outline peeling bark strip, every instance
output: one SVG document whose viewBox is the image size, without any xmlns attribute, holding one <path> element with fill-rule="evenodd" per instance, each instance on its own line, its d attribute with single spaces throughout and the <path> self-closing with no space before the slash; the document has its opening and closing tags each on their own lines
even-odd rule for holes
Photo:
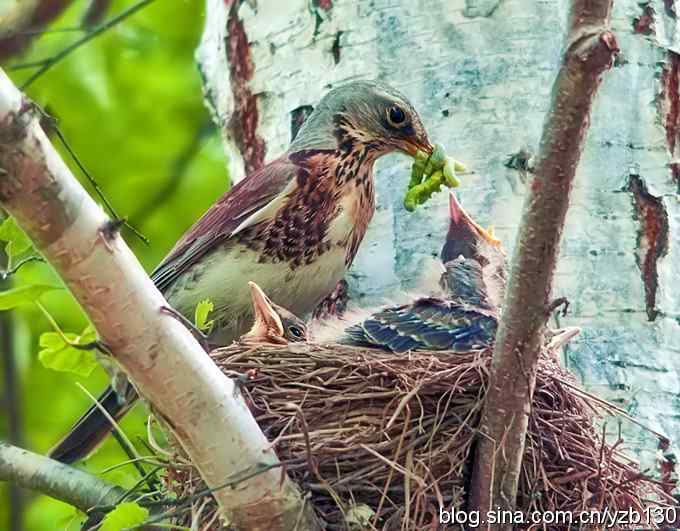
<svg viewBox="0 0 680 531">
<path fill-rule="evenodd" d="M 644 35 L 653 35 L 655 32 L 654 19 L 655 11 L 651 3 L 644 3 L 639 5 L 642 9 L 642 13 L 633 19 L 633 30 L 637 33 Z"/>
<path fill-rule="evenodd" d="M 517 489 L 536 374 L 536 367 L 543 339 L 543 328 L 547 319 L 556 262 L 570 195 L 589 124 L 592 104 L 604 72 L 610 68 L 618 51 L 617 39 L 608 28 L 612 5 L 611 0 L 571 0 L 569 28 L 563 60 L 552 89 L 552 101 L 544 126 L 539 150 L 534 167 L 534 178 L 525 202 L 504 303 L 504 311 L 496 337 L 490 378 L 480 430 L 479 445 L 475 458 L 469 508 L 484 513 L 490 509 L 515 510 Z M 509 529 L 509 526 L 497 526 L 493 529 Z"/>
<path fill-rule="evenodd" d="M 676 158 L 676 149 L 680 132 L 680 55 L 668 50 L 668 63 L 664 66 L 661 78 L 661 89 L 659 103 L 659 110 L 665 127 L 667 144 L 672 159 Z"/>
<path fill-rule="evenodd" d="M 669 225 L 668 214 L 661 198 L 655 197 L 649 193 L 643 180 L 639 175 L 631 174 L 627 189 L 633 196 L 636 217 L 640 224 L 638 232 L 636 253 L 645 291 L 645 303 L 647 316 L 649 321 L 654 321 L 659 313 L 656 307 L 656 299 L 658 284 L 657 261 L 667 253 L 669 240 Z"/>
<path fill-rule="evenodd" d="M 249 82 L 253 78 L 254 70 L 249 43 L 242 20 L 238 17 L 239 0 L 224 0 L 227 5 L 231 2 L 227 24 L 227 35 L 226 49 L 227 57 L 230 67 L 230 82 L 234 100 L 234 111 L 229 121 L 229 127 L 244 161 L 245 173 L 249 174 L 263 166 L 266 148 L 265 141 L 258 135 L 258 119 L 259 121 L 257 98 L 250 89 Z"/>
</svg>

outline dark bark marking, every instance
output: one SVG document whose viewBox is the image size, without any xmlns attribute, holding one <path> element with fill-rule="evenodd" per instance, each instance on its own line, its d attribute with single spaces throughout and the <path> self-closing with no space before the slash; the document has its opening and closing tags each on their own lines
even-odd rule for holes
<svg viewBox="0 0 680 531">
<path fill-rule="evenodd" d="M 669 240 L 669 224 L 667 212 L 661 198 L 656 197 L 649 193 L 643 179 L 638 175 L 630 174 L 627 191 L 632 192 L 635 217 L 639 222 L 636 253 L 638 265 L 642 274 L 642 279 L 645 291 L 645 303 L 648 320 L 653 322 L 659 313 L 656 307 L 656 300 L 658 285 L 658 278 L 657 261 L 667 253 Z"/>
<path fill-rule="evenodd" d="M 315 19 L 315 25 L 313 33 L 313 38 L 316 39 L 320 32 L 320 28 L 323 23 L 326 19 L 330 17 L 330 12 L 333 6 L 332 4 L 332 0 L 312 0 L 311 5 L 311 11 Z"/>
<path fill-rule="evenodd" d="M 501 3 L 501 0 L 465 0 L 465 8 L 463 11 L 463 15 L 467 18 L 476 18 L 480 17 L 487 18 L 492 16 Z"/>
<path fill-rule="evenodd" d="M 668 16 L 675 19 L 677 15 L 675 4 L 675 0 L 664 0 L 664 5 L 666 13 Z"/>
<path fill-rule="evenodd" d="M 669 165 L 671 172 L 671 177 L 677 188 L 677 193 L 680 194 L 680 162 L 671 162 Z"/>
<path fill-rule="evenodd" d="M 679 92 L 680 84 L 680 55 L 668 50 L 669 60 L 664 67 L 661 76 L 660 111 L 665 129 L 668 148 L 672 158 L 675 156 L 675 150 L 680 130 L 680 96 Z"/>
<path fill-rule="evenodd" d="M 340 40 L 343 33 L 342 31 L 338 31 L 335 35 L 332 46 L 331 51 L 334 61 L 335 66 L 340 62 L 341 54 L 341 49 Z"/>
<path fill-rule="evenodd" d="M 332 0 L 314 0 L 314 3 L 313 1 L 314 6 L 319 8 L 325 11 L 328 11 L 332 9 L 333 5 Z"/>
<path fill-rule="evenodd" d="M 265 140 L 257 132 L 259 115 L 256 95 L 252 93 L 249 83 L 253 76 L 255 68 L 252 59 L 248 40 L 242 20 L 238 16 L 238 7 L 241 2 L 225 0 L 227 5 L 231 4 L 227 24 L 226 51 L 230 69 L 230 84 L 234 99 L 234 112 L 230 118 L 228 126 L 232 133 L 236 144 L 243 158 L 246 174 L 253 172 L 263 166 L 266 148 Z"/>
<path fill-rule="evenodd" d="M 655 11 L 650 2 L 645 3 L 639 4 L 642 9 L 642 13 L 633 19 L 633 29 L 635 33 L 646 35 L 651 35 L 655 34 L 655 18 L 654 20 Z"/>
<path fill-rule="evenodd" d="M 305 121 L 308 117 L 314 110 L 313 106 L 309 105 L 303 105 L 296 108 L 291 111 L 291 142 L 295 139 L 300 129 Z"/>
</svg>

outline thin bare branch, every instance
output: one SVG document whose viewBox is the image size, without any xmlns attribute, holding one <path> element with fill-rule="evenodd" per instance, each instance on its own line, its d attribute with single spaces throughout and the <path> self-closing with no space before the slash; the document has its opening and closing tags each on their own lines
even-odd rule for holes
<svg viewBox="0 0 680 531">
<path fill-rule="evenodd" d="M 471 494 L 471 508 L 485 512 L 491 508 L 514 510 L 521 463 L 523 457 L 529 411 L 535 383 L 537 362 L 551 299 L 552 284 L 559 246 L 573 182 L 588 129 L 591 107 L 603 74 L 611 65 L 618 50 L 616 39 L 608 27 L 612 0 L 572 0 L 569 30 L 562 64 L 553 87 L 551 108 L 546 119 L 520 226 L 503 313 L 494 348 L 490 387 L 487 394 L 479 447 L 476 455 Z"/>
</svg>

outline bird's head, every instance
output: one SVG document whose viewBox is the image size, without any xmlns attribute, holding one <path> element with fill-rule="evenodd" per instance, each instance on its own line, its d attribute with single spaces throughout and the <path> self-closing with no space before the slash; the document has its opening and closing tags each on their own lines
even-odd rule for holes
<svg viewBox="0 0 680 531">
<path fill-rule="evenodd" d="M 494 237 L 489 230 L 485 229 L 475 222 L 459 203 L 454 194 L 450 192 L 449 211 L 449 227 L 445 243 L 441 252 L 441 258 L 445 268 L 440 280 L 441 287 L 447 291 L 454 290 L 455 278 L 458 271 L 453 265 L 460 256 L 467 261 L 479 264 L 482 277 L 482 282 L 488 294 L 490 303 L 494 306 L 500 307 L 504 296 L 506 280 L 505 267 L 506 257 L 501 241 Z"/>
<path fill-rule="evenodd" d="M 483 266 L 496 261 L 505 261 L 505 253 L 500 240 L 494 237 L 490 230 L 485 229 L 475 222 L 471 216 L 464 210 L 452 191 L 449 195 L 449 226 L 446 241 L 441 252 L 442 262 L 446 263 L 455 259 L 460 256 L 479 261 Z"/>
<path fill-rule="evenodd" d="M 272 302 L 257 284 L 253 282 L 248 282 L 250 291 L 254 317 L 254 324 L 250 331 L 241 338 L 242 342 L 248 344 L 279 344 L 284 345 L 290 343 L 307 341 L 307 328 L 303 321 L 286 309 Z"/>
<path fill-rule="evenodd" d="M 429 154 L 433 149 L 419 115 L 405 96 L 388 85 L 374 81 L 355 81 L 338 87 L 330 91 L 321 101 L 305 122 L 291 145 L 290 151 L 298 151 L 308 149 L 345 149 L 350 150 L 360 145 L 377 156 L 396 151 L 400 151 L 413 157 L 421 150 Z"/>
</svg>

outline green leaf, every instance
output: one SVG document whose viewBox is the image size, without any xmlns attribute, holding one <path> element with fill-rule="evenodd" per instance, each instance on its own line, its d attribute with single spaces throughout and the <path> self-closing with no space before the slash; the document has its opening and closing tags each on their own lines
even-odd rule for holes
<svg viewBox="0 0 680 531">
<path fill-rule="evenodd" d="M 48 332 L 41 334 L 39 342 L 41 349 L 38 355 L 40 362 L 47 368 L 58 371 L 74 373 L 84 377 L 88 377 L 97 365 L 97 361 L 93 350 L 79 349 L 72 345 L 85 345 L 97 339 L 96 333 L 92 327 L 88 326 L 80 335 L 69 333 L 60 334 L 56 332 Z M 69 341 L 65 341 L 63 335 Z"/>
<path fill-rule="evenodd" d="M 214 310 L 214 305 L 212 301 L 206 298 L 198 303 L 195 310 L 195 326 L 201 331 L 207 334 L 211 332 L 214 324 L 214 320 L 208 320 L 208 316 Z"/>
<path fill-rule="evenodd" d="M 116 508 L 107 514 L 103 520 L 100 529 L 102 531 L 120 531 L 142 524 L 147 518 L 149 513 L 148 509 L 144 508 L 133 502 L 125 502 L 119 504 Z"/>
<path fill-rule="evenodd" d="M 7 242 L 5 250 L 10 260 L 31 248 L 32 246 L 32 242 L 18 225 L 17 225 L 13 217 L 7 217 L 0 226 L 0 239 Z"/>
<path fill-rule="evenodd" d="M 30 285 L 25 285 L 0 292 L 0 311 L 11 309 L 23 304 L 34 302 L 42 295 L 47 292 L 62 289 L 59 287 L 40 284 L 34 284 Z"/>
</svg>

